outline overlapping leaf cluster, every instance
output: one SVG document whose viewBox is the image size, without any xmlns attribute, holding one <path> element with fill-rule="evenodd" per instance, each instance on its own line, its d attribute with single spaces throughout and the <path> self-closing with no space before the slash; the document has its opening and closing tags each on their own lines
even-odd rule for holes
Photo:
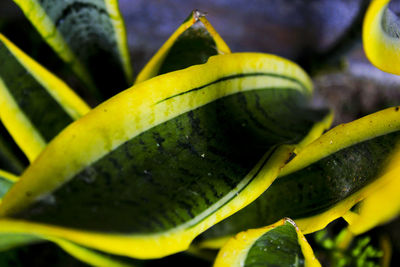
<svg viewBox="0 0 400 267">
<path fill-rule="evenodd" d="M 207 255 L 206 249 L 221 249 L 215 261 L 215 266 L 320 266 L 304 236 L 324 228 L 335 219 L 342 217 L 349 223 L 348 235 L 344 243 L 349 244 L 354 235 L 363 233 L 398 215 L 400 200 L 397 193 L 400 154 L 399 145 L 400 116 L 399 107 L 392 107 L 329 130 L 332 117 L 330 110 L 312 108 L 311 101 L 313 89 L 311 79 L 298 65 L 280 57 L 257 53 L 232 53 L 227 45 L 201 13 L 195 10 L 171 36 L 136 77 L 135 84 L 129 88 L 133 80 L 124 26 L 116 1 L 64 1 L 54 5 L 52 1 L 23 1 L 15 0 L 45 40 L 71 68 L 100 103 L 93 110 L 67 85 L 18 48 L 4 36 L 0 34 L 0 118 L 4 127 L 0 142 L 0 198 L 0 240 L 1 260 L 9 264 L 17 258 L 15 249 L 23 245 L 51 241 L 78 259 L 94 266 L 155 266 L 168 263 L 167 259 L 153 260 L 186 250 L 197 256 Z M 365 31 L 367 35 L 375 29 L 377 35 L 386 33 L 377 29 L 388 1 L 373 1 L 366 20 Z M 24 171 L 21 150 L 31 163 Z M 381 45 L 366 50 L 378 54 Z M 390 36 L 393 42 L 398 42 L 398 36 Z M 16 151 L 14 140 L 21 151 Z"/>
</svg>

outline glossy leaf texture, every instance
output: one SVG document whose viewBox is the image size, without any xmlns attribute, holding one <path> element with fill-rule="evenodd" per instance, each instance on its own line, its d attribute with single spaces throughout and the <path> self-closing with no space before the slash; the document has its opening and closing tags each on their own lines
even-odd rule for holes
<svg viewBox="0 0 400 267">
<path fill-rule="evenodd" d="M 296 155 L 282 170 L 279 177 L 258 199 L 242 210 L 218 224 L 202 235 L 201 247 L 219 247 L 229 236 L 249 228 L 254 228 L 270 224 L 282 217 L 292 217 L 301 230 L 307 234 L 321 229 L 335 219 L 348 214 L 349 209 L 362 200 L 369 198 L 386 187 L 398 183 L 400 149 L 399 145 L 400 115 L 398 107 L 392 107 L 364 117 L 355 121 L 335 127 L 307 146 Z M 371 217 L 375 217 L 374 222 L 383 220 L 384 215 L 391 211 L 392 217 L 398 214 L 398 195 L 393 187 L 385 196 L 387 200 L 391 199 L 393 202 L 379 206 L 382 202 L 374 202 L 380 209 L 367 214 Z"/>
<path fill-rule="evenodd" d="M 363 44 L 365 52 L 369 60 L 378 68 L 389 73 L 400 74 L 400 65 L 397 63 L 400 62 L 400 25 L 398 15 L 389 8 L 389 4 L 390 0 L 373 0 L 371 3 L 364 20 L 363 29 Z"/>
<path fill-rule="evenodd" d="M 206 57 L 202 60 L 205 62 L 212 53 L 208 54 L 206 53 L 215 48 L 215 43 L 224 44 L 226 46 L 219 49 L 227 47 L 206 19 L 202 20 L 204 24 L 200 22 L 199 13 L 191 13 L 196 16 L 196 20 L 192 16 L 190 17 L 192 24 L 196 24 L 196 27 L 191 28 L 190 34 L 185 34 L 179 37 L 178 53 L 182 53 L 182 44 L 193 43 L 193 44 L 186 52 L 187 54 L 196 53 L 200 53 L 202 57 Z M 99 253 L 91 249 L 87 249 L 67 241 L 57 240 L 56 243 L 66 251 L 75 257 L 87 263 L 94 265 L 120 266 L 121 262 L 114 256 Z M 1 236 L 2 242 L 2 248 L 1 249 L 24 245 L 34 242 L 43 242 L 45 240 L 35 236 L 16 234 L 4 234 Z M 0 192 L 0 199 L 11 187 L 16 178 L 13 181 L 5 180 L 2 185 Z M 174 64 L 176 62 L 175 66 L 180 63 L 175 60 L 175 56 L 170 59 L 164 60 L 163 65 L 166 66 L 170 63 Z M 186 60 L 183 67 L 187 67 L 191 64 L 198 64 L 199 60 Z M 10 156 L 14 156 L 9 153 L 5 157 L 7 165 L 10 165 Z M 198 47 L 197 51 L 188 51 L 194 47 Z M 211 34 L 216 37 L 216 41 L 214 42 L 211 38 Z M 201 46 L 195 46 L 200 42 Z M 137 266 L 138 262 L 135 262 L 134 266 Z M 140 266 L 142 266 L 144 262 L 140 262 Z M 219 45 L 220 48 L 223 45 Z"/>
<path fill-rule="evenodd" d="M 275 56 L 252 53 L 213 56 L 206 63 L 153 78 L 137 85 L 100 105 L 79 120 L 71 124 L 50 143 L 40 156 L 24 173 L 20 180 L 6 195 L 0 208 L 0 231 L 11 233 L 28 233 L 32 230 L 39 235 L 66 239 L 81 245 L 110 253 L 140 258 L 154 258 L 185 250 L 196 236 L 219 221 L 234 213 L 251 202 L 271 184 L 289 157 L 294 145 L 309 138 L 309 133 L 317 129 L 323 131 L 329 111 L 311 109 L 308 102 L 312 92 L 311 83 L 307 75 L 296 65 L 291 62 Z"/>
<path fill-rule="evenodd" d="M 194 10 L 191 14 L 175 32 L 170 37 L 149 61 L 137 77 L 135 83 L 139 83 L 155 76 L 177 70 L 183 69 L 190 66 L 207 62 L 209 57 L 220 54 L 228 54 L 231 52 L 228 46 L 201 12 Z"/>
<path fill-rule="evenodd" d="M 2 67 L 0 70 L 0 117 L 5 126 L 20 148 L 26 155 L 30 161 L 33 161 L 51 139 L 69 124 L 89 111 L 89 107 L 62 81 L 48 71 L 18 48 L 5 37 L 0 34 L 0 56 L 2 63 Z"/>
<path fill-rule="evenodd" d="M 132 82 L 132 72 L 127 45 L 125 26 L 118 8 L 118 0 L 90 0 L 86 1 L 72 0 L 67 1 L 37 0 L 14 0 L 45 40 L 61 58 L 70 66 L 77 76 L 81 78 L 97 97 L 107 98 L 129 87 Z"/>
<path fill-rule="evenodd" d="M 258 266 L 273 267 L 296 266 L 316 267 L 321 266 L 304 236 L 292 220 L 288 219 L 283 219 L 274 224 L 263 228 L 247 230 L 238 234 L 227 242 L 221 249 L 215 261 L 214 267 L 253 267 Z"/>
</svg>

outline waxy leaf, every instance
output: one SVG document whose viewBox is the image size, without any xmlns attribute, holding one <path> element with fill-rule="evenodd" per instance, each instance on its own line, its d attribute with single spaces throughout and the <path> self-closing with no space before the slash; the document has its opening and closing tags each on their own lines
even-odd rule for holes
<svg viewBox="0 0 400 267">
<path fill-rule="evenodd" d="M 89 107 L 63 82 L 40 65 L 0 34 L 0 57 L 2 66 L 0 69 L 0 117 L 5 126 L 23 152 L 24 152 L 30 161 L 33 161 L 51 139 L 75 119 L 77 119 L 89 111 Z"/>
<path fill-rule="evenodd" d="M 225 238 L 248 228 L 255 228 L 272 223 L 281 217 L 290 216 L 304 233 L 314 232 L 323 228 L 332 221 L 346 214 L 355 204 L 379 190 L 383 186 L 394 181 L 398 181 L 400 170 L 399 162 L 400 152 L 399 146 L 400 138 L 400 116 L 399 107 L 394 107 L 378 112 L 349 123 L 340 125 L 329 131 L 299 152 L 281 171 L 280 176 L 258 199 L 242 210 L 218 224 L 202 235 L 204 247 L 220 245 Z M 391 198 L 398 199 L 397 195 L 390 194 Z M 398 207 L 398 201 L 392 204 Z M 380 209 L 385 210 L 384 204 Z"/>
<path fill-rule="evenodd" d="M 140 258 L 151 258 L 163 256 L 186 249 L 194 237 L 251 202 L 271 184 L 294 148 L 287 144 L 295 144 L 304 139 L 316 123 L 324 119 L 328 112 L 311 110 L 308 101 L 312 91 L 311 83 L 308 77 L 296 64 L 275 56 L 253 53 L 242 53 L 210 57 L 207 63 L 162 75 L 141 83 L 101 104 L 79 120 L 71 124 L 48 145 L 41 155 L 24 173 L 20 180 L 4 198 L 0 210 L 0 231 L 19 233 L 34 232 L 41 235 L 63 238 L 81 245 L 110 253 Z"/>
<path fill-rule="evenodd" d="M 37 235 L 9 233 L 5 232 L 6 233 L 0 233 L 0 252 L 9 250 L 18 247 L 41 242 L 51 241 L 76 258 L 84 262 L 94 266 L 113 266 L 117 267 L 122 266 L 137 266 L 138 261 L 134 262 L 130 259 L 122 259 L 116 256 L 110 255 L 80 246 L 71 242 L 61 239 L 56 238 L 42 237 Z M 0 170 L 0 205 L 4 194 L 18 181 L 19 178 L 7 172 Z M 5 256 L 0 254 L 0 263 Z M 13 252 L 4 252 L 8 254 Z"/>
<path fill-rule="evenodd" d="M 273 267 L 303 266 L 310 267 L 316 267 L 321 266 L 304 236 L 292 220 L 288 219 L 283 219 L 272 225 L 257 229 L 253 229 L 242 232 L 233 237 L 223 246 L 218 255 L 215 262 L 214 267 L 254 267 L 258 266 Z"/>
<path fill-rule="evenodd" d="M 400 74 L 400 29 L 399 18 L 388 6 L 390 0 L 373 0 L 366 14 L 363 26 L 363 44 L 365 52 L 369 60 L 378 68 L 389 73 Z"/>
<path fill-rule="evenodd" d="M 71 0 L 67 1 L 37 0 L 14 0 L 45 40 L 62 59 L 71 66 L 72 70 L 92 89 L 92 93 L 99 93 L 94 88 L 99 89 L 103 97 L 109 97 L 130 86 L 132 82 L 132 72 L 127 45 L 125 26 L 118 8 L 118 0 L 93 0 L 87 1 Z"/>
<path fill-rule="evenodd" d="M 196 10 L 191 13 L 191 14 L 184 22 L 171 36 L 150 60 L 136 78 L 135 84 L 141 82 L 158 75 L 185 68 L 193 65 L 205 63 L 210 56 L 221 54 L 229 54 L 230 50 L 228 46 L 208 21 L 203 14 Z"/>
</svg>

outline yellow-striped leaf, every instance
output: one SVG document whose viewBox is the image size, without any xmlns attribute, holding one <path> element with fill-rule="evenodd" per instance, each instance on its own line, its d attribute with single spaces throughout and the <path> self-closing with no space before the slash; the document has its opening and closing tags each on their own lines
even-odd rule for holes
<svg viewBox="0 0 400 267">
<path fill-rule="evenodd" d="M 308 102 L 312 92 L 311 80 L 299 67 L 291 62 L 275 56 L 253 53 L 212 56 L 207 63 L 159 76 L 138 84 L 100 105 L 79 120 L 71 124 L 48 145 L 41 155 L 24 173 L 20 180 L 4 198 L 0 210 L 0 231 L 15 233 L 35 232 L 40 235 L 66 239 L 81 245 L 110 253 L 140 258 L 153 258 L 163 256 L 186 249 L 194 237 L 213 225 L 247 205 L 260 195 L 273 181 L 293 150 L 293 145 L 307 139 L 311 129 L 324 129 L 320 125 L 329 111 L 311 109 Z"/>
<path fill-rule="evenodd" d="M 89 111 L 89 107 L 63 82 L 48 71 L 18 48 L 2 35 L 0 33 L 0 57 L 2 66 L 0 69 L 0 117 L 5 126 L 23 152 L 24 152 L 30 161 L 33 161 L 51 139 L 70 123 Z"/>
<path fill-rule="evenodd" d="M 223 246 L 218 255 L 215 262 L 214 267 L 254 267 L 258 266 L 273 267 L 299 266 L 314 267 L 321 266 L 304 236 L 293 221 L 289 219 L 283 219 L 272 225 L 257 229 L 253 229 L 242 232 L 233 237 Z"/>
<path fill-rule="evenodd" d="M 375 208 L 368 212 L 369 217 L 376 217 L 370 223 L 375 226 L 377 222 L 398 213 L 399 201 L 398 195 L 395 191 L 399 180 L 400 167 L 398 163 L 400 159 L 400 113 L 398 107 L 383 110 L 349 123 L 340 125 L 329 131 L 299 152 L 282 170 L 279 177 L 258 199 L 242 210 L 203 234 L 203 247 L 217 247 L 228 237 L 249 227 L 254 228 L 269 224 L 282 217 L 289 216 L 293 218 L 304 233 L 314 232 L 323 228 L 332 221 L 346 214 L 357 203 L 367 197 L 373 198 L 373 194 L 384 195 L 382 188 L 395 185 L 385 196 L 393 202 L 382 205 L 382 201 L 374 202 Z"/>
<path fill-rule="evenodd" d="M 188 67 L 197 64 L 201 64 L 206 62 L 210 56 L 221 54 L 229 54 L 230 50 L 228 46 L 208 21 L 202 13 L 195 9 L 191 14 L 175 32 L 171 36 L 150 60 L 137 77 L 135 83 L 141 82 L 158 75 Z"/>
<path fill-rule="evenodd" d="M 45 40 L 62 59 L 71 66 L 72 70 L 92 89 L 92 93 L 96 93 L 94 87 L 98 88 L 104 97 L 108 97 L 130 86 L 133 80 L 128 50 L 124 23 L 118 8 L 118 0 L 90 0 L 86 1 L 72 0 L 67 1 L 37 0 L 14 0 Z"/>
<path fill-rule="evenodd" d="M 400 27 L 398 16 L 388 7 L 390 0 L 373 0 L 366 14 L 363 26 L 363 44 L 365 52 L 369 60 L 378 68 L 389 73 L 400 74 Z"/>
<path fill-rule="evenodd" d="M 392 178 L 380 187 L 375 190 L 364 200 L 360 203 L 358 205 L 355 211 L 348 211 L 343 217 L 349 222 L 349 229 L 356 234 L 361 234 L 366 232 L 377 226 L 392 220 L 400 214 L 400 194 L 397 192 L 400 187 L 400 175 L 392 172 Z M 400 156 L 398 154 L 397 158 L 392 161 L 392 164 L 398 165 L 400 161 Z M 399 171 L 394 167 L 393 167 L 394 171 Z"/>
</svg>

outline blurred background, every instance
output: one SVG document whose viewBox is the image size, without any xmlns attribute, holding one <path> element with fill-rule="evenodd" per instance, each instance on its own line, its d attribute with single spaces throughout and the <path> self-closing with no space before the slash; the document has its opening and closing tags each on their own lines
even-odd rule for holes
<svg viewBox="0 0 400 267">
<path fill-rule="evenodd" d="M 316 106 L 327 105 L 334 109 L 335 115 L 334 125 L 347 122 L 389 106 L 399 105 L 400 101 L 400 77 L 382 72 L 371 65 L 364 56 L 361 40 L 361 26 L 369 0 L 217 0 L 119 0 L 120 8 L 126 24 L 130 52 L 135 76 L 151 57 L 190 13 L 195 8 L 207 13 L 207 18 L 234 52 L 251 51 L 270 53 L 291 59 L 301 65 L 313 78 L 316 94 L 314 100 Z M 44 42 L 19 9 L 11 0 L 0 0 L 0 31 L 26 52 L 66 81 L 73 88 L 80 94 L 82 86 L 79 82 Z M 399 263 L 398 256 L 400 249 L 400 225 L 398 220 L 373 231 L 388 233 L 393 244 L 394 266 Z M 391 8 L 395 12 L 400 10 L 399 1 L 392 1 Z"/>
</svg>

